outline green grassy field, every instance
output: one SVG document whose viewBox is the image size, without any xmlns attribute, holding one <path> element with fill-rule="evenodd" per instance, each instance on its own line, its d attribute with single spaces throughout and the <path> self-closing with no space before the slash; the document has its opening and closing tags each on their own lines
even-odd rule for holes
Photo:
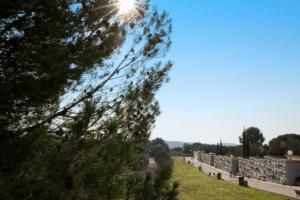
<svg viewBox="0 0 300 200">
<path fill-rule="evenodd" d="M 244 188 L 232 183 L 225 181 L 216 179 L 198 171 L 197 169 L 191 166 L 184 162 L 182 158 L 174 158 L 174 166 L 172 180 L 175 181 L 179 181 L 179 189 L 178 187 L 179 195 L 179 200 L 284 200 L 293 199 L 287 197 L 278 195 L 271 193 L 251 188 Z"/>
</svg>

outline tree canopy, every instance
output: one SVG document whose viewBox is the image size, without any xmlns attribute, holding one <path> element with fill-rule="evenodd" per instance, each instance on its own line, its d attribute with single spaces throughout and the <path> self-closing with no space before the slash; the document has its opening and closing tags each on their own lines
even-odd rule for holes
<svg viewBox="0 0 300 200">
<path fill-rule="evenodd" d="M 243 132 L 248 139 L 249 144 L 254 145 L 262 145 L 265 140 L 264 136 L 263 135 L 263 134 L 259 128 L 255 127 L 250 127 L 246 129 L 245 128 L 244 132 Z M 241 136 L 239 137 L 240 143 L 243 143 L 243 137 Z"/>
<path fill-rule="evenodd" d="M 283 134 L 285 135 L 281 135 L 273 139 L 269 142 L 269 154 L 275 156 L 285 156 L 289 150 L 293 151 L 294 154 L 299 155 L 300 155 L 300 135 L 294 134 Z"/>
<path fill-rule="evenodd" d="M 170 151 L 170 149 L 168 145 L 164 140 L 160 138 L 156 138 L 156 139 L 150 141 L 150 143 L 148 145 L 148 152 L 151 157 L 157 157 L 157 155 L 161 154 L 168 155 Z"/>
<path fill-rule="evenodd" d="M 124 19 L 118 15 L 116 5 L 111 0 L 94 0 L 90 1 L 72 0 L 11 1 L 5 0 L 0 2 L 0 155 L 0 199 L 139 199 L 138 195 L 146 192 L 147 185 L 155 185 L 155 175 L 146 174 L 143 168 L 138 167 L 140 156 L 144 151 L 156 117 L 160 113 L 158 103 L 155 99 L 155 94 L 162 84 L 168 80 L 168 73 L 173 64 L 160 61 L 170 47 L 171 21 L 165 12 L 159 13 L 156 9 L 151 7 L 148 1 L 139 3 L 136 15 L 131 19 Z M 168 176 L 161 180 L 160 189 L 152 199 L 175 196 L 172 188 L 166 187 Z"/>
<path fill-rule="evenodd" d="M 264 152 L 263 143 L 265 139 L 262 132 L 261 132 L 259 128 L 255 127 L 249 127 L 243 131 L 242 136 L 239 137 L 240 143 L 242 144 L 243 148 L 243 157 L 258 156 L 263 156 Z"/>
</svg>

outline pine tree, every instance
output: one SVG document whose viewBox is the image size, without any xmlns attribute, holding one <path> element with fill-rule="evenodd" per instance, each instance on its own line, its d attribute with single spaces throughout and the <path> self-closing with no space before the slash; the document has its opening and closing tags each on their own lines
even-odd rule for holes
<svg viewBox="0 0 300 200">
<path fill-rule="evenodd" d="M 252 155 L 257 156 L 261 155 L 261 150 L 263 147 L 263 143 L 265 139 L 262 132 L 256 127 L 250 127 L 248 128 L 243 130 L 243 133 L 241 137 L 239 137 L 240 142 L 243 144 L 243 156 L 245 157 L 254 156 Z"/>
<path fill-rule="evenodd" d="M 143 153 L 156 117 L 160 112 L 154 94 L 167 79 L 172 63 L 163 63 L 158 59 L 165 55 L 170 46 L 171 21 L 166 13 L 160 13 L 146 5 L 140 5 L 138 17 L 130 20 L 119 19 L 118 12 L 109 0 L 79 1 L 46 0 L 30 2 L 25 1 L 15 2 L 5 0 L 0 2 L 0 138 L 0 199 L 125 199 L 129 181 L 139 176 L 147 177 L 144 171 L 137 167 L 139 157 Z M 162 180 L 160 193 L 168 192 L 167 177 Z"/>
</svg>

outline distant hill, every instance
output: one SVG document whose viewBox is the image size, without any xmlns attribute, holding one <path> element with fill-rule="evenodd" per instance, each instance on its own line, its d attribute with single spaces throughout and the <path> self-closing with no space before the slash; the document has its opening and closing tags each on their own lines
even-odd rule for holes
<svg viewBox="0 0 300 200">
<path fill-rule="evenodd" d="M 224 146 L 231 147 L 232 145 L 232 147 L 236 146 L 240 146 L 242 144 L 229 143 L 223 143 Z"/>
<path fill-rule="evenodd" d="M 171 149 L 177 147 L 184 147 L 182 146 L 186 143 L 191 144 L 194 142 L 190 142 L 174 141 L 165 141 L 168 145 L 170 148 Z M 233 147 L 235 146 L 239 146 L 239 144 L 231 143 L 223 143 L 223 145 L 228 147 L 233 146 Z"/>
<path fill-rule="evenodd" d="M 165 141 L 168 145 L 170 149 L 178 147 L 183 147 L 183 145 L 187 142 L 175 141 Z"/>
</svg>

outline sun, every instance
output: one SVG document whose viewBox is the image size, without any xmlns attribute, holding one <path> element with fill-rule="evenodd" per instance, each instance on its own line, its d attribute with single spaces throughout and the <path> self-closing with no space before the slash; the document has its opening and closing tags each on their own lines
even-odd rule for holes
<svg viewBox="0 0 300 200">
<path fill-rule="evenodd" d="M 137 0 L 119 0 L 118 3 L 118 11 L 119 15 L 126 16 L 132 15 L 132 14 L 136 12 L 137 6 Z"/>
</svg>

